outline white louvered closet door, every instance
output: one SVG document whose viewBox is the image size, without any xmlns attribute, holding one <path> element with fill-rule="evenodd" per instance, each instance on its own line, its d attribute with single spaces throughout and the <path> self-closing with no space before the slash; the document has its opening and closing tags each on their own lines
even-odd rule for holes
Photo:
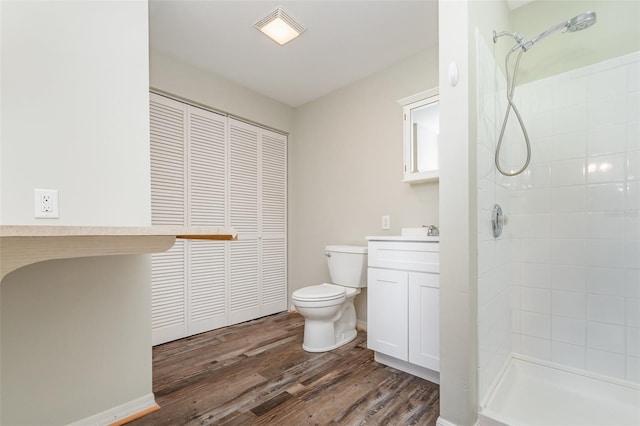
<svg viewBox="0 0 640 426">
<path fill-rule="evenodd" d="M 150 141 L 152 216 L 152 225 L 186 225 L 185 195 L 186 191 L 186 155 L 184 142 L 186 137 L 186 108 L 184 104 L 151 94 L 150 103 Z M 154 345 L 186 336 L 186 286 L 187 278 L 185 245 L 183 241 L 179 241 L 167 252 L 152 255 L 152 338 Z"/>
<path fill-rule="evenodd" d="M 229 118 L 229 167 L 229 199 L 230 225 L 236 228 L 238 235 L 238 241 L 229 242 L 230 256 L 229 309 L 229 323 L 234 324 L 256 318 L 260 316 L 259 292 L 259 266 L 258 235 L 259 193 L 258 178 L 259 152 L 258 148 L 259 136 L 257 127 Z"/>
<path fill-rule="evenodd" d="M 260 231 L 261 257 L 261 316 L 283 311 L 287 309 L 287 289 L 286 280 L 287 262 L 286 255 L 287 251 L 286 242 L 287 212 L 287 138 L 283 135 L 268 131 L 262 129 L 260 146 L 261 154 L 260 180 L 261 184 L 261 227 Z"/>
<path fill-rule="evenodd" d="M 187 140 L 188 152 L 188 224 L 195 226 L 226 226 L 227 126 L 227 117 L 188 105 L 188 136 Z M 227 326 L 226 256 L 226 244 L 221 241 L 192 240 L 187 242 L 189 266 L 188 270 L 189 276 L 187 290 L 187 336 L 221 327 Z"/>
</svg>

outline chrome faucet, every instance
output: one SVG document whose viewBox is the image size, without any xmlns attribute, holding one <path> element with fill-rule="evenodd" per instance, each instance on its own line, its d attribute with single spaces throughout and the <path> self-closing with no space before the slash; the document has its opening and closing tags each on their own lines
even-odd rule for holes
<svg viewBox="0 0 640 426">
<path fill-rule="evenodd" d="M 429 225 L 428 227 L 425 225 L 423 225 L 423 227 L 427 227 L 427 236 L 439 236 L 439 228 L 434 225 Z"/>
</svg>

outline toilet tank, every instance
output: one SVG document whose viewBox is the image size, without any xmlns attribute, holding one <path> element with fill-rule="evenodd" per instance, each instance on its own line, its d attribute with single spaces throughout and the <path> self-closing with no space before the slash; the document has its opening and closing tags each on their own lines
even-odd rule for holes
<svg viewBox="0 0 640 426">
<path fill-rule="evenodd" d="M 325 247 L 325 253 L 327 257 L 328 265 L 332 283 L 343 286 L 353 288 L 366 287 L 367 283 L 367 247 L 355 246 L 332 245 Z"/>
</svg>

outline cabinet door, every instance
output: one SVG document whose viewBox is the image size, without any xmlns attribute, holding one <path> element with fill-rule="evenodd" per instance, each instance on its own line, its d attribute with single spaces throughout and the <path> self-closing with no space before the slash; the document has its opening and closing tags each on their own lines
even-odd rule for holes
<svg viewBox="0 0 640 426">
<path fill-rule="evenodd" d="M 428 368 L 440 372 L 439 363 L 439 275 L 435 274 L 411 272 L 409 276 L 409 362 Z"/>
<path fill-rule="evenodd" d="M 408 362 L 408 311 L 407 307 L 408 289 L 408 272 L 372 268 L 368 268 L 367 300 L 368 306 L 368 323 L 367 344 L 370 349 Z"/>
</svg>

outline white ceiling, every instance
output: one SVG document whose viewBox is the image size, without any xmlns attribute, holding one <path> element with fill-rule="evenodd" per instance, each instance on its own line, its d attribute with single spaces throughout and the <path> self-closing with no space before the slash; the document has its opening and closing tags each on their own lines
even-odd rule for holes
<svg viewBox="0 0 640 426">
<path fill-rule="evenodd" d="M 233 81 L 250 89 L 294 107 L 318 98 L 386 67 L 426 48 L 437 44 L 438 25 L 437 0 L 374 0 L 344 1 L 334 0 L 283 1 L 203 0 L 150 0 L 150 40 L 151 48 Z M 283 46 L 279 46 L 252 26 L 279 5 L 307 30 L 300 37 Z"/>
</svg>

